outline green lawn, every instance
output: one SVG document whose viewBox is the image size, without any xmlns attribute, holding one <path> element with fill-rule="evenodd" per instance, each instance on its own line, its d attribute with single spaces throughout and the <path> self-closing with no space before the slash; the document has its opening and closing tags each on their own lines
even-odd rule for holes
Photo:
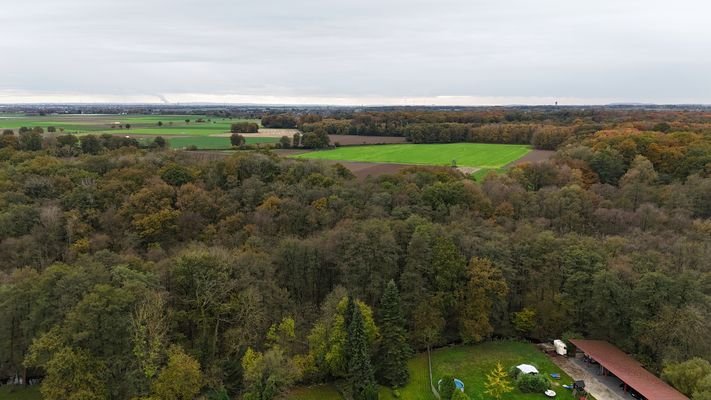
<svg viewBox="0 0 711 400">
<path fill-rule="evenodd" d="M 573 399 L 572 394 L 565 389 L 555 385 L 566 384 L 572 384 L 572 379 L 565 374 L 538 349 L 533 345 L 527 343 L 513 342 L 491 342 L 473 346 L 461 346 L 437 350 L 432 353 L 433 371 L 433 378 L 437 380 L 446 374 L 450 374 L 462 380 L 465 385 L 465 392 L 470 395 L 483 394 L 484 388 L 485 376 L 500 362 L 508 372 L 510 367 L 523 363 L 531 364 L 537 367 L 541 373 L 548 377 L 550 373 L 561 373 L 561 381 L 552 381 L 554 386 L 552 389 L 558 393 L 557 399 Z M 542 394 L 524 394 L 516 390 L 503 397 L 506 400 L 529 400 L 545 398 Z M 405 397 L 414 399 L 430 397 L 415 397 L 413 392 L 413 397 Z"/>
<path fill-rule="evenodd" d="M 531 150 L 529 146 L 525 145 L 486 144 L 474 143 L 450 143 L 448 144 L 402 144 L 340 147 L 332 150 L 327 150 L 305 153 L 293 156 L 293 158 L 350 161 L 399 163 L 406 164 L 437 165 L 451 166 L 454 160 L 458 166 L 496 169 L 522 157 Z"/>
<path fill-rule="evenodd" d="M 561 380 L 553 381 L 553 390 L 558 393 L 557 400 L 573 400 L 572 393 L 558 385 L 572 383 L 572 379 L 565 374 L 532 344 L 517 342 L 489 342 L 472 346 L 456 346 L 436 350 L 432 352 L 433 376 L 435 382 L 446 374 L 451 374 L 465 383 L 465 392 L 474 399 L 490 399 L 484 393 L 484 383 L 487 375 L 499 361 L 507 371 L 510 367 L 523 363 L 534 364 L 548 378 L 550 373 L 561 373 Z M 409 361 L 410 379 L 408 385 L 400 389 L 400 398 L 411 400 L 434 400 L 429 388 L 427 358 L 425 353 L 417 355 Z M 308 400 L 312 399 L 339 400 L 341 396 L 329 385 L 322 385 L 317 387 L 296 389 L 285 398 L 291 400 Z M 525 394 L 515 390 L 504 396 L 501 400 L 542 400 L 546 397 L 537 393 Z M 381 388 L 380 399 L 393 399 L 388 388 Z"/>
<path fill-rule="evenodd" d="M 39 400 L 42 398 L 38 386 L 33 386 L 29 388 L 23 388 L 19 389 L 15 386 L 2 386 L 0 389 L 0 399 L 5 400 Z"/>
</svg>

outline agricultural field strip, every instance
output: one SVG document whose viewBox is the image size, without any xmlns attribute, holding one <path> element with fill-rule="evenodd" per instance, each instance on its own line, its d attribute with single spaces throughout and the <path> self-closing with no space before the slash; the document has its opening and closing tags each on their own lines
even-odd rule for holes
<svg viewBox="0 0 711 400">
<path fill-rule="evenodd" d="M 66 132 L 89 133 L 109 133 L 131 135 L 204 135 L 222 134 L 229 131 L 231 124 L 237 122 L 252 122 L 259 123 L 259 119 L 233 119 L 219 118 L 203 115 L 152 115 L 148 116 L 142 115 L 53 115 L 35 117 L 29 116 L 0 118 L 0 129 L 17 129 L 23 126 L 31 127 L 39 126 L 46 130 L 51 125 L 58 129 L 63 128 Z M 123 125 L 130 124 L 130 129 L 111 128 L 112 124 L 117 122 Z M 201 118 L 207 122 L 194 122 Z M 158 126 L 158 121 L 163 122 L 163 126 Z M 186 123 L 187 118 L 190 122 Z"/>
<path fill-rule="evenodd" d="M 317 159 L 337 161 L 371 162 L 376 163 L 395 163 L 421 165 L 450 165 L 454 160 L 459 167 L 499 168 L 527 154 L 530 150 L 529 146 L 519 145 L 484 144 L 476 143 L 452 143 L 450 144 L 404 144 L 365 146 L 341 147 L 334 150 L 319 151 L 296 155 L 291 157 L 305 159 Z"/>
</svg>

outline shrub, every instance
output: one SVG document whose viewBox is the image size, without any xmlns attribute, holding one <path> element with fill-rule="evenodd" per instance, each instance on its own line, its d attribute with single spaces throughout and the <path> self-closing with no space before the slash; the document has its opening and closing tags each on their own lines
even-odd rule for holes
<svg viewBox="0 0 711 400">
<path fill-rule="evenodd" d="M 230 141 L 233 147 L 234 146 L 241 146 L 245 144 L 246 142 L 245 137 L 238 133 L 233 133 L 230 137 Z"/>
<path fill-rule="evenodd" d="M 286 149 L 291 147 L 291 143 L 292 139 L 287 136 L 282 136 L 279 141 L 280 145 L 281 143 L 281 148 L 285 148 Z"/>
<path fill-rule="evenodd" d="M 550 382 L 543 375 L 537 374 L 520 374 L 516 380 L 516 385 L 521 392 L 526 393 L 542 393 L 547 390 L 550 386 Z"/>
<path fill-rule="evenodd" d="M 454 382 L 454 377 L 450 375 L 445 375 L 439 382 L 439 392 L 442 400 L 451 400 L 452 396 L 456 390 L 456 386 Z"/>
<path fill-rule="evenodd" d="M 518 366 L 514 366 L 510 368 L 508 372 L 509 376 L 513 379 L 516 379 L 520 373 L 521 371 L 516 367 Z"/>
</svg>

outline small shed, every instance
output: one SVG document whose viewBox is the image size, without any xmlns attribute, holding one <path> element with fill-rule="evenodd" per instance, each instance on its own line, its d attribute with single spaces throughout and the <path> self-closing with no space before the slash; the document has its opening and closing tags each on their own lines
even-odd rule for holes
<svg viewBox="0 0 711 400">
<path fill-rule="evenodd" d="M 540 372 L 534 366 L 527 364 L 521 364 L 516 367 L 521 373 L 528 374 L 537 374 Z"/>
</svg>

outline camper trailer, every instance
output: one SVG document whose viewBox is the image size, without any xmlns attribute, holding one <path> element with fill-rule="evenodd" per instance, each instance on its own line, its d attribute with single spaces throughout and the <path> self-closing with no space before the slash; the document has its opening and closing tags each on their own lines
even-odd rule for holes
<svg viewBox="0 0 711 400">
<path fill-rule="evenodd" d="M 565 343 L 561 340 L 556 339 L 553 343 L 557 354 L 565 356 L 567 353 L 567 347 Z"/>
</svg>

